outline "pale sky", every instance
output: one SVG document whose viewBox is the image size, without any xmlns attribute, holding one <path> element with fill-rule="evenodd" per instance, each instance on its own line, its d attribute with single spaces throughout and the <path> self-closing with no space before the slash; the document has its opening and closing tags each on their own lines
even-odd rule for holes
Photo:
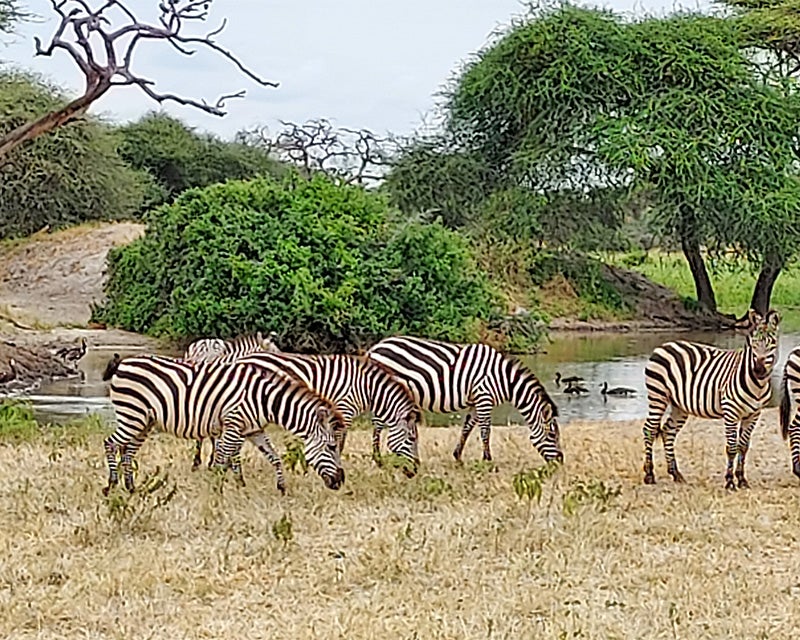
<svg viewBox="0 0 800 640">
<path fill-rule="evenodd" d="M 221 118 L 166 102 L 166 110 L 198 128 L 230 137 L 241 128 L 267 124 L 274 132 L 280 119 L 298 122 L 325 116 L 339 126 L 370 129 L 376 132 L 411 133 L 435 104 L 435 95 L 462 60 L 485 44 L 490 34 L 525 8 L 518 0 L 214 0 L 209 24 L 216 27 L 224 16 L 229 22 L 217 41 L 235 52 L 246 65 L 267 79 L 281 83 L 277 89 L 261 87 L 245 77 L 220 56 L 210 53 L 184 58 L 170 48 L 149 42 L 139 43 L 134 67 L 140 74 L 157 81 L 156 89 L 212 102 L 221 94 L 246 89 L 246 98 L 230 101 L 227 115 Z M 35 34 L 47 43 L 57 23 L 49 0 L 30 0 L 24 4 L 43 19 L 37 23 L 23 25 L 17 35 L 3 39 L 8 46 L 0 46 L 0 59 L 40 73 L 72 94 L 82 85 L 82 77 L 65 52 L 57 51 L 53 57 L 33 57 Z M 135 119 L 158 106 L 136 88 L 116 88 L 96 103 L 92 110 L 116 121 Z M 661 15 L 679 6 L 672 0 L 614 0 L 601 5 L 620 12 Z M 158 6 L 158 0 L 128 0 L 127 5 L 143 12 Z M 685 0 L 683 6 L 696 6 Z"/>
</svg>

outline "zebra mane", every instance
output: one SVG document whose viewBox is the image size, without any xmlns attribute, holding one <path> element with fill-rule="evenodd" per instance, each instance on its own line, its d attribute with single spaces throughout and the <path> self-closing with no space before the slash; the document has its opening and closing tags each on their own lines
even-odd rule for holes
<svg viewBox="0 0 800 640">
<path fill-rule="evenodd" d="M 380 371 L 392 380 L 396 382 L 401 389 L 406 398 L 415 406 L 417 406 L 412 394 L 404 382 L 399 378 L 395 372 L 382 363 L 373 360 L 367 356 L 355 356 L 367 369 L 374 368 Z"/>
<path fill-rule="evenodd" d="M 518 357 L 510 355 L 503 354 L 503 357 L 510 363 L 511 367 L 516 369 L 520 375 L 532 381 L 538 394 L 544 402 L 550 405 L 553 417 L 558 417 L 559 414 L 557 405 L 553 400 L 544 386 L 538 378 Z"/>
</svg>

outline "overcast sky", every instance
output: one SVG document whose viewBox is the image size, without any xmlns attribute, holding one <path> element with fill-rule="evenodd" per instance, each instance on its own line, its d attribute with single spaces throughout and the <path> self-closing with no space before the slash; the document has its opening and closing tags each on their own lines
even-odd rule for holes
<svg viewBox="0 0 800 640">
<path fill-rule="evenodd" d="M 241 128 L 264 124 L 275 130 L 278 119 L 297 121 L 326 116 L 340 126 L 366 128 L 379 132 L 411 133 L 419 124 L 423 114 L 432 110 L 437 92 L 462 59 L 483 46 L 491 32 L 524 9 L 519 0 L 214 0 L 210 22 L 215 26 L 225 16 L 229 25 L 217 39 L 263 77 L 281 83 L 278 89 L 260 87 L 240 74 L 219 55 L 199 53 L 189 59 L 155 43 L 143 42 L 137 50 L 134 68 L 142 75 L 157 80 L 157 89 L 212 101 L 220 94 L 246 88 L 246 98 L 230 101 L 228 115 L 221 118 L 167 103 L 166 109 L 194 126 L 229 137 Z M 52 58 L 33 57 L 35 34 L 47 41 L 57 24 L 49 0 L 29 0 L 25 4 L 42 18 L 38 23 L 22 25 L 19 35 L 3 39 L 10 46 L 0 47 L 0 59 L 39 72 L 72 93 L 82 85 L 82 78 L 65 52 L 57 52 Z M 91 109 L 117 121 L 131 120 L 158 106 L 136 89 L 122 88 L 112 90 Z M 614 0 L 601 5 L 621 12 L 664 14 L 678 4 L 672 0 Z M 128 5 L 141 12 L 158 5 L 157 0 L 129 0 Z"/>
</svg>

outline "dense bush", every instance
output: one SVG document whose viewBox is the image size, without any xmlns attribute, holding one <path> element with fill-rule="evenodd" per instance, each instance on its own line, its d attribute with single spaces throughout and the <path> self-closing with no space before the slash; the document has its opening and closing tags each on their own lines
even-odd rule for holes
<svg viewBox="0 0 800 640">
<path fill-rule="evenodd" d="M 321 175 L 307 181 L 292 174 L 280 181 L 263 178 L 187 191 L 174 202 L 147 214 L 148 230 L 143 238 L 110 254 L 106 305 L 94 310 L 96 319 L 133 330 L 182 337 L 209 335 L 231 336 L 247 331 L 278 331 L 281 347 L 301 351 L 353 351 L 384 335 L 401 332 L 451 340 L 476 339 L 482 323 L 495 313 L 497 300 L 484 276 L 475 265 L 463 238 L 439 225 L 391 224 L 384 199 L 355 186 L 337 186 Z"/>
<path fill-rule="evenodd" d="M 54 228 L 94 219 L 113 219 L 130 216 L 140 208 L 147 181 L 147 176 L 127 167 L 117 153 L 117 138 L 109 127 L 89 116 L 82 120 L 57 129 L 26 144 L 4 157 L 0 163 L 0 238 L 31 234 L 47 225 Z M 0 135 L 59 106 L 64 101 L 56 90 L 33 78 L 20 74 L 0 73 Z"/>
<path fill-rule="evenodd" d="M 119 128 L 122 139 L 120 154 L 127 163 L 134 168 L 146 171 L 151 175 L 157 188 L 149 194 L 148 206 L 170 202 L 182 192 L 192 187 L 202 187 L 232 179 L 244 179 L 262 175 L 279 176 L 283 170 L 282 165 L 262 150 L 242 143 L 223 141 L 210 134 L 198 134 L 180 120 L 161 113 L 148 113 L 138 121 Z"/>
</svg>

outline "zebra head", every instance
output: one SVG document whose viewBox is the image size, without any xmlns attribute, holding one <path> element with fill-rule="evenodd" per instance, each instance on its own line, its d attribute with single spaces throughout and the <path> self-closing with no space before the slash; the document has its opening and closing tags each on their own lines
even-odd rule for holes
<svg viewBox="0 0 800 640">
<path fill-rule="evenodd" d="M 769 378 L 776 362 L 778 346 L 777 333 L 780 318 L 778 313 L 774 310 L 769 310 L 764 318 L 756 310 L 750 309 L 748 313 L 748 318 L 750 325 L 750 329 L 746 339 L 745 356 L 749 361 L 749 366 L 758 380 L 765 380 Z"/>
<path fill-rule="evenodd" d="M 407 460 L 412 464 L 403 466 L 403 470 L 406 476 L 410 478 L 415 476 L 419 467 L 418 442 L 418 426 L 422 419 L 421 411 L 415 407 L 398 415 L 394 421 L 387 423 L 388 429 L 388 447 L 390 452 Z M 376 417 L 373 421 L 379 426 L 381 421 Z"/>
<path fill-rule="evenodd" d="M 212 361 L 226 353 L 226 345 L 224 340 L 220 339 L 198 339 L 190 344 L 186 350 L 183 359 L 194 364 L 199 364 Z"/>
<path fill-rule="evenodd" d="M 315 469 L 329 489 L 338 490 L 344 484 L 345 474 L 341 465 L 340 456 L 335 433 L 343 433 L 346 427 L 344 420 L 339 412 L 329 405 L 321 402 L 315 408 L 312 422 L 305 439 L 305 456 L 310 465 Z"/>
<path fill-rule="evenodd" d="M 554 461 L 563 462 L 563 455 L 560 445 L 560 429 L 558 423 L 558 408 L 534 374 L 518 363 L 516 363 L 518 374 L 514 386 L 514 403 L 526 421 L 530 431 L 529 438 L 532 444 L 547 462 Z"/>
</svg>

